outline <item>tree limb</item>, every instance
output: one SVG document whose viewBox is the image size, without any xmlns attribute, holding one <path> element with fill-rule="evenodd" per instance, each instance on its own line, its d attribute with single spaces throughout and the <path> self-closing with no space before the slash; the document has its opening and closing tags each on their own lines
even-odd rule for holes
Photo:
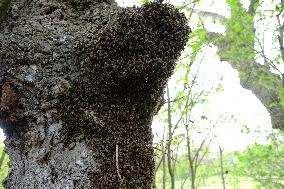
<svg viewBox="0 0 284 189">
<path fill-rule="evenodd" d="M 255 6 L 258 2 L 259 4 L 259 0 L 251 0 L 247 13 L 251 14 L 252 15 L 256 14 L 255 13 Z"/>
<path fill-rule="evenodd" d="M 238 63 L 229 58 L 222 53 L 230 47 L 231 42 L 224 37 L 217 33 L 213 32 L 208 32 L 208 39 L 210 39 L 214 45 L 216 45 L 219 49 L 217 53 L 222 61 L 228 61 L 229 64 L 241 74 L 248 76 L 244 77 L 240 76 L 240 82 L 241 86 L 253 92 L 255 96 L 259 99 L 266 108 L 270 114 L 271 118 L 272 126 L 274 128 L 279 128 L 284 129 L 284 108 L 279 104 L 280 102 L 279 90 L 283 91 L 282 78 L 277 74 L 271 72 L 269 67 L 258 63 L 254 61 Z M 269 79 L 263 79 L 263 76 L 269 76 Z M 212 40 L 218 36 L 219 40 Z"/>
</svg>

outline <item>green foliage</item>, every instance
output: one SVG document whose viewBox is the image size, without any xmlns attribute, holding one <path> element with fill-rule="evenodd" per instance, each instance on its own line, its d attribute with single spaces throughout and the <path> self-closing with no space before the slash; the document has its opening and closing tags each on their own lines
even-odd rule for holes
<svg viewBox="0 0 284 189">
<path fill-rule="evenodd" d="M 175 169 L 175 174 L 177 182 L 178 183 L 177 186 L 179 186 L 182 184 L 181 183 L 185 182 L 184 188 L 190 188 L 190 176 L 188 159 L 187 154 L 182 154 L 178 156 L 177 162 Z M 205 163 L 201 164 L 202 165 L 198 168 L 197 177 L 197 185 L 201 185 L 205 184 L 207 179 L 211 176 L 214 175 L 213 169 L 211 167 L 212 165 L 210 161 L 206 161 Z M 156 179 L 157 185 L 161 185 L 160 184 L 162 181 L 162 168 L 160 167 L 156 175 Z M 167 177 L 169 176 L 167 172 Z M 179 188 L 181 188 L 180 187 L 176 187 Z M 160 188 L 162 187 L 157 187 Z"/>
<path fill-rule="evenodd" d="M 241 64 L 253 61 L 255 56 L 254 45 L 255 32 L 254 23 L 254 15 L 248 13 L 244 7 L 240 6 L 240 0 L 226 0 L 231 10 L 231 17 L 222 21 L 222 22 L 226 27 L 226 39 L 230 45 L 227 47 L 226 51 L 222 52 L 222 56 L 223 56 L 231 62 L 235 64 Z"/>
<path fill-rule="evenodd" d="M 231 157 L 235 157 L 235 166 L 231 166 L 231 173 L 236 177 L 243 177 L 250 178 L 256 182 L 256 188 L 269 189 L 275 189 L 284 188 L 284 173 L 283 169 L 284 159 L 284 147 L 283 143 L 274 140 L 271 144 L 265 145 L 256 144 L 253 146 L 248 148 L 243 152 L 236 153 Z"/>
<path fill-rule="evenodd" d="M 191 34 L 190 43 L 188 43 L 188 46 L 191 48 L 192 52 L 190 58 L 190 62 L 192 62 L 196 61 L 197 55 L 201 50 L 202 46 L 207 42 L 207 37 L 208 31 L 204 29 L 197 29 Z M 201 24 L 198 24 L 198 27 L 201 27 Z"/>
<path fill-rule="evenodd" d="M 234 152 L 225 154 L 223 158 L 224 162 L 224 168 L 226 172 L 225 177 L 228 188 L 237 189 L 243 188 L 250 189 L 277 189 L 284 188 L 284 174 L 283 170 L 284 158 L 284 145 L 280 142 L 275 141 L 268 145 L 262 145 L 256 144 L 248 148 L 242 152 Z M 220 176 L 220 164 L 219 157 L 210 154 L 202 163 L 198 169 L 197 180 L 200 186 L 216 186 L 217 188 L 221 188 L 220 183 L 221 183 Z M 184 188 L 190 188 L 190 180 L 188 166 L 187 154 L 182 154 L 177 157 L 177 165 L 175 170 L 177 183 L 177 189 L 185 181 Z M 157 185 L 160 186 L 162 177 L 162 169 L 160 168 L 157 173 L 156 177 Z M 167 179 L 167 188 L 170 189 L 169 184 Z"/>
<path fill-rule="evenodd" d="M 276 87 L 276 90 L 279 96 L 279 102 L 277 103 L 271 104 L 271 106 L 280 106 L 278 105 L 284 106 L 284 91 L 282 87 L 278 87 L 277 89 Z"/>
<path fill-rule="evenodd" d="M 5 155 L 5 156 L 2 166 L 0 168 L 0 183 L 2 183 L 2 182 L 6 177 L 8 174 L 9 165 L 8 167 L 9 158 L 8 155 Z M 2 144 L 4 143 L 0 144 L 0 155 L 1 155 L 4 149 L 4 144 Z M 1 185 L 3 184 L 0 184 L 0 189 L 4 189 L 5 188 Z"/>
<path fill-rule="evenodd" d="M 150 0 L 139 0 L 140 5 L 141 4 L 145 4 L 150 2 Z"/>
</svg>

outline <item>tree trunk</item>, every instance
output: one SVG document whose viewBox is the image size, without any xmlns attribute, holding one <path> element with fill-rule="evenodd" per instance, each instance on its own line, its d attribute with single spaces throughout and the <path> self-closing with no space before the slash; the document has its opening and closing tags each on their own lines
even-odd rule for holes
<svg viewBox="0 0 284 189">
<path fill-rule="evenodd" d="M 189 163 L 189 167 L 191 180 L 191 189 L 195 189 L 195 184 L 196 174 L 195 170 L 194 161 L 192 153 L 192 145 L 190 141 L 189 131 L 188 124 L 185 124 L 186 131 L 186 135 L 187 149 L 187 154 Z"/>
<path fill-rule="evenodd" d="M 172 145 L 173 135 L 174 134 L 172 130 L 172 117 L 171 110 L 170 97 L 168 84 L 166 88 L 167 92 L 167 104 L 168 124 L 168 129 L 167 146 L 166 144 L 167 152 L 167 160 L 168 170 L 170 175 L 171 185 L 170 189 L 175 189 L 175 173 L 173 160 L 174 162 L 173 158 L 171 146 Z"/>
<path fill-rule="evenodd" d="M 223 148 L 222 150 L 221 146 L 219 146 L 219 150 L 220 162 L 221 176 L 223 189 L 226 189 L 225 178 L 225 173 L 223 163 Z"/>
<path fill-rule="evenodd" d="M 6 189 L 50 189 L 68 188 L 101 189 L 119 188 L 128 189 L 150 189 L 154 181 L 154 157 L 152 143 L 151 121 L 156 112 L 166 81 L 173 71 L 177 59 L 187 40 L 189 30 L 185 16 L 177 11 L 173 6 L 157 3 L 148 4 L 140 8 L 119 8 L 112 2 L 104 0 L 48 0 L 33 1 L 29 0 L 12 0 L 0 26 L 0 88 L 0 115 L 1 125 L 7 137 L 5 141 L 7 154 L 11 157 L 10 172 L 4 183 Z"/>
<path fill-rule="evenodd" d="M 165 144 L 165 140 L 166 126 L 164 125 L 163 137 L 162 144 L 161 149 L 162 147 L 162 189 L 166 189 L 166 155 L 167 151 L 166 153 L 167 150 Z"/>
</svg>

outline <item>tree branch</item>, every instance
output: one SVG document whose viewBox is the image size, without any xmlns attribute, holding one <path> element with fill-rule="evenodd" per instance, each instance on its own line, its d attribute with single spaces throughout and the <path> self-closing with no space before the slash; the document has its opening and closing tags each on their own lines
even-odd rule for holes
<svg viewBox="0 0 284 189">
<path fill-rule="evenodd" d="M 284 0 L 281 0 L 281 7 L 279 13 L 276 15 L 278 23 L 279 29 L 278 28 L 279 34 L 278 36 L 279 48 L 281 55 L 282 62 L 284 63 L 284 48 L 283 44 L 284 38 L 283 40 L 284 34 L 284 23 L 281 23 L 280 18 L 280 17 L 283 12 L 284 4 Z M 282 83 L 284 88 L 284 74 L 281 74 L 282 78 Z"/>
<path fill-rule="evenodd" d="M 258 2 L 259 4 L 259 0 L 251 0 L 248 11 L 246 12 L 252 15 L 256 14 L 255 13 L 255 6 Z"/>
<path fill-rule="evenodd" d="M 227 18 L 217 13 L 210 12 L 204 11 L 197 9 L 193 9 L 193 13 L 196 13 L 198 16 L 203 17 L 208 17 L 221 21 L 219 20 L 223 20 Z"/>
<path fill-rule="evenodd" d="M 282 78 L 277 74 L 271 72 L 269 66 L 262 65 L 254 61 L 248 62 L 250 61 L 239 63 L 223 55 L 223 52 L 230 47 L 231 43 L 223 36 L 220 37 L 220 34 L 213 32 L 208 32 L 208 39 L 212 41 L 213 44 L 217 46 L 219 50 L 217 53 L 222 61 L 228 61 L 229 64 L 241 74 L 247 76 L 243 77 L 240 77 L 240 82 L 241 86 L 253 92 L 255 96 L 259 99 L 266 108 L 270 114 L 271 118 L 272 126 L 274 128 L 280 128 L 284 129 L 284 108 L 280 104 L 280 100 L 279 90 L 283 92 L 283 86 Z M 218 41 L 213 39 L 219 37 Z M 270 76 L 264 79 L 263 76 Z"/>
</svg>

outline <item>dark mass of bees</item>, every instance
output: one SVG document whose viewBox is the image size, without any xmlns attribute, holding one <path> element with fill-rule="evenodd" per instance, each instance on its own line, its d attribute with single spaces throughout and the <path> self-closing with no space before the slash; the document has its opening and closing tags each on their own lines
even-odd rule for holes
<svg viewBox="0 0 284 189">
<path fill-rule="evenodd" d="M 93 178 L 94 188 L 100 188 L 151 189 L 154 176 L 154 164 L 152 142 L 151 122 L 163 91 L 165 83 L 173 72 L 176 62 L 188 39 L 189 29 L 185 16 L 177 11 L 173 6 L 159 3 L 151 3 L 138 8 L 118 10 L 111 15 L 117 18 L 98 31 L 96 42 L 87 49 L 83 48 L 85 52 L 78 51 L 81 56 L 78 60 L 88 79 L 77 83 L 69 98 L 72 102 L 66 104 L 63 111 L 65 116 L 68 141 L 76 139 L 83 132 L 93 149 L 100 152 L 95 158 L 101 160 L 99 172 L 91 173 L 89 178 Z M 119 162 L 115 161 L 117 153 Z M 119 152 L 115 151 L 118 145 Z M 119 164 L 119 169 L 115 166 Z"/>
</svg>

